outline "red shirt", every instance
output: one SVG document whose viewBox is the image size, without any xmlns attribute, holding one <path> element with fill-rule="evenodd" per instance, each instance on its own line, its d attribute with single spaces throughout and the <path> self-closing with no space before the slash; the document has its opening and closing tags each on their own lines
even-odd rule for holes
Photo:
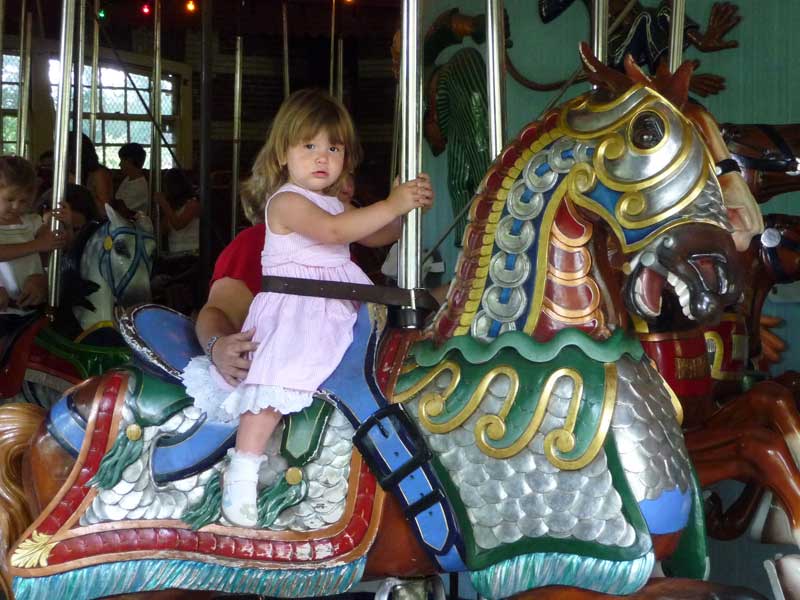
<svg viewBox="0 0 800 600">
<path fill-rule="evenodd" d="M 222 252 L 217 259 L 210 284 L 222 278 L 231 278 L 240 280 L 247 285 L 254 296 L 261 291 L 261 255 L 264 245 L 266 230 L 265 224 L 260 223 L 243 230 L 234 239 Z"/>
</svg>

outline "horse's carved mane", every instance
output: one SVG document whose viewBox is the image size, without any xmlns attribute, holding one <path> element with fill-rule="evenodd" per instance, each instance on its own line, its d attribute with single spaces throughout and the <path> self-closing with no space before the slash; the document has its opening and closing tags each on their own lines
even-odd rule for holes
<svg viewBox="0 0 800 600">
<path fill-rule="evenodd" d="M 637 84 L 645 85 L 663 96 L 679 109 L 683 108 L 688 99 L 690 81 L 695 65 L 690 61 L 685 62 L 672 74 L 665 63 L 661 62 L 654 77 L 645 74 L 630 54 L 626 55 L 624 62 L 625 73 L 620 72 L 600 62 L 593 54 L 587 42 L 581 42 L 579 49 L 584 71 L 589 81 L 614 96 L 618 96 Z"/>
</svg>

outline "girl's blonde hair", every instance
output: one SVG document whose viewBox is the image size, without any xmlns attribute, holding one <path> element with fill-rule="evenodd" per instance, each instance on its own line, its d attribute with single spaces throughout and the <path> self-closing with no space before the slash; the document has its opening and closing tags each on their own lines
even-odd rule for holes
<svg viewBox="0 0 800 600">
<path fill-rule="evenodd" d="M 325 131 L 334 143 L 343 145 L 345 149 L 343 169 L 338 179 L 323 192 L 330 195 L 337 194 L 344 178 L 355 170 L 361 158 L 361 150 L 350 115 L 345 107 L 337 100 L 324 91 L 316 89 L 304 89 L 293 93 L 282 104 L 269 129 L 266 142 L 256 157 L 251 176 L 242 186 L 242 203 L 246 217 L 254 223 L 263 221 L 266 200 L 282 185 L 288 181 L 287 156 L 289 147 L 309 141 L 321 131 Z"/>
</svg>

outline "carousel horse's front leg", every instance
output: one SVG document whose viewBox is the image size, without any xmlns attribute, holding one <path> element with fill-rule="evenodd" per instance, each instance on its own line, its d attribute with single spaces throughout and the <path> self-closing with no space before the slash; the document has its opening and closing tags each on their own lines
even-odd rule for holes
<svg viewBox="0 0 800 600">
<path fill-rule="evenodd" d="M 795 541 L 800 543 L 800 471 L 795 464 L 783 438 L 778 434 L 763 428 L 751 427 L 738 427 L 726 429 L 715 428 L 686 433 L 686 444 L 703 488 L 725 480 L 734 480 L 747 483 L 754 482 L 767 487 L 775 493 L 786 508 Z"/>
<path fill-rule="evenodd" d="M 753 518 L 761 503 L 767 490 L 762 486 L 752 482 L 747 484 L 737 499 L 725 511 L 722 500 L 716 492 L 712 492 L 711 496 L 706 499 L 706 527 L 710 536 L 716 539 L 726 541 L 733 540 L 744 534 L 751 525 Z"/>
<path fill-rule="evenodd" d="M 706 421 L 704 427 L 725 429 L 730 427 L 759 425 L 781 434 L 794 460 L 795 465 L 800 466 L 800 416 L 792 394 L 786 387 L 772 381 L 757 383 L 750 391 L 735 397 L 728 402 Z"/>
</svg>

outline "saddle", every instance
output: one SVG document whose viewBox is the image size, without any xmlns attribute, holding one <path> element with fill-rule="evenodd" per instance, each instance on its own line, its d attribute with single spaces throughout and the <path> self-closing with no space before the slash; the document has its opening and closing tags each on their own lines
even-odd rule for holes
<svg viewBox="0 0 800 600">
<path fill-rule="evenodd" d="M 386 310 L 365 304 L 361 306 L 355 327 L 353 342 L 336 370 L 321 386 L 320 395 L 342 412 L 355 430 L 353 442 L 384 489 L 395 493 L 420 540 L 442 568 L 451 571 L 463 570 L 460 535 L 452 511 L 430 462 L 431 454 L 418 429 L 400 405 L 389 403 L 380 390 L 375 378 L 377 352 L 386 324 Z M 195 336 L 193 323 L 185 316 L 170 309 L 152 304 L 138 307 L 125 314 L 118 314 L 120 330 L 133 350 L 136 364 L 168 385 L 178 386 L 180 374 L 192 357 L 202 352 Z M 235 429 L 231 426 L 203 422 L 190 436 L 173 444 L 160 441 L 162 447 L 184 446 L 174 450 L 175 460 L 183 461 L 180 473 L 197 471 L 222 457 L 235 440 Z M 184 393 L 180 400 L 165 400 L 168 394 L 148 394 L 146 400 L 141 394 L 132 406 L 140 415 L 151 414 L 163 419 L 192 402 Z M 196 436 L 204 445 L 195 445 L 191 440 Z M 311 293 L 304 289 L 299 293 Z"/>
</svg>

